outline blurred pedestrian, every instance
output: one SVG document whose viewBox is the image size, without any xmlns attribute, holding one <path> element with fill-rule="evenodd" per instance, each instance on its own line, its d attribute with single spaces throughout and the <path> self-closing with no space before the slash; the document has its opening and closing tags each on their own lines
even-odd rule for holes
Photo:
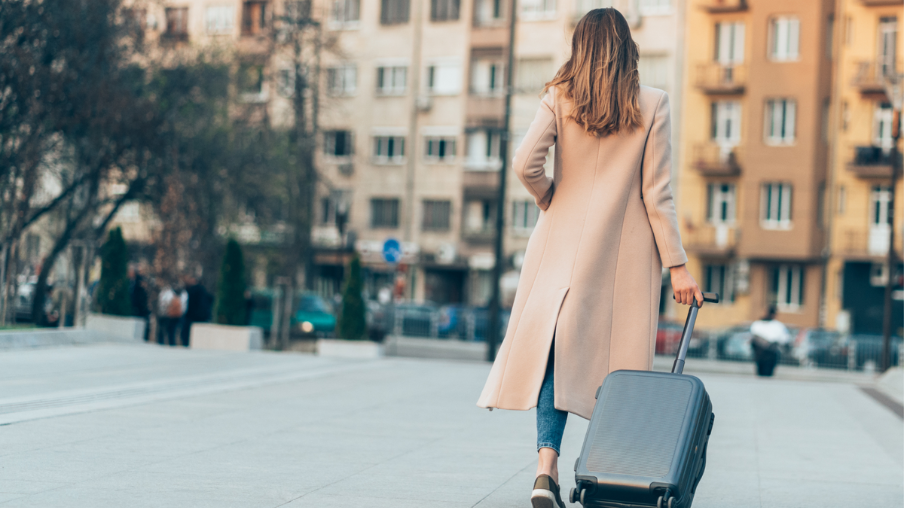
<svg viewBox="0 0 904 508">
<path fill-rule="evenodd" d="M 763 318 L 751 324 L 750 330 L 752 337 L 751 342 L 757 369 L 757 375 L 766 377 L 773 376 L 775 368 L 780 358 L 780 347 L 791 343 L 791 333 L 783 323 L 775 319 L 776 313 L 776 306 L 770 306 Z"/>
<path fill-rule="evenodd" d="M 671 188 L 670 105 L 665 91 L 639 85 L 638 50 L 624 16 L 612 8 L 591 10 L 575 25 L 571 55 L 548 84 L 538 112 L 516 152 L 512 169 L 542 210 L 527 247 L 508 328 L 478 403 L 479 407 L 526 410 L 536 407 L 538 464 L 531 502 L 535 508 L 565 507 L 559 492 L 557 461 L 568 412 L 590 419 L 595 402 L 595 393 L 609 372 L 621 369 L 650 370 L 654 352 L 663 265 L 670 269 L 672 287 L 678 304 L 704 303 L 701 290 L 686 268 L 687 257 L 682 246 Z M 549 177 L 545 169 L 551 147 L 556 155 L 548 161 L 555 168 Z"/>
<path fill-rule="evenodd" d="M 161 337 L 161 344 L 172 346 L 176 346 L 176 333 L 183 314 L 183 304 L 181 295 L 174 290 L 171 286 L 166 286 L 160 293 L 158 299 L 158 322 L 160 323 Z"/>
<path fill-rule="evenodd" d="M 195 276 L 191 275 L 184 276 L 187 304 L 184 309 L 181 332 L 182 345 L 186 347 L 190 346 L 190 335 L 192 325 L 197 322 L 204 322 L 209 321 L 211 312 L 211 298 L 206 289 Z"/>
<path fill-rule="evenodd" d="M 145 281 L 140 272 L 139 268 L 133 266 L 129 268 L 129 280 L 130 278 L 129 292 L 133 316 L 143 319 L 145 323 L 144 340 L 148 342 L 149 334 L 149 319 L 150 313 L 148 293 L 145 285 Z"/>
</svg>

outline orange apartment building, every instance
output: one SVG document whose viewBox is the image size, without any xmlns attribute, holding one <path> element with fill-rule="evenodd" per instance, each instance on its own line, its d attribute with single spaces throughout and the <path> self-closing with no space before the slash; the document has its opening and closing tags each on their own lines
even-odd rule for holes
<svg viewBox="0 0 904 508">
<path fill-rule="evenodd" d="M 701 314 L 701 326 L 725 326 L 759 318 L 771 304 L 776 306 L 781 320 L 797 327 L 819 325 L 825 256 L 826 227 L 822 211 L 829 167 L 827 129 L 833 74 L 831 45 L 835 0 L 693 0 L 687 7 L 687 33 L 697 35 L 687 38 L 685 95 L 680 170 L 680 201 L 679 218 L 689 257 L 689 268 L 705 291 L 717 291 L 724 296 L 720 311 Z"/>
</svg>

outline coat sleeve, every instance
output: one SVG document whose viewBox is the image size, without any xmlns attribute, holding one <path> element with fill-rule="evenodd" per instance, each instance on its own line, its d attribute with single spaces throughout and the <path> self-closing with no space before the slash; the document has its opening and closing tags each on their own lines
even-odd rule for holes
<svg viewBox="0 0 904 508">
<path fill-rule="evenodd" d="M 671 169 L 671 154 L 670 111 L 668 95 L 663 92 L 655 111 L 652 126 L 645 147 L 642 166 L 642 195 L 647 214 L 663 264 L 669 268 L 687 263 L 687 256 L 682 246 L 672 192 L 670 187 Z"/>
<path fill-rule="evenodd" d="M 514 172 L 522 183 L 533 196 L 538 207 L 545 211 L 551 202 L 554 191 L 554 180 L 546 175 L 544 167 L 549 149 L 555 142 L 557 133 L 555 109 L 554 88 L 550 90 L 542 101 L 540 107 L 521 144 L 516 151 L 513 161 Z"/>
</svg>

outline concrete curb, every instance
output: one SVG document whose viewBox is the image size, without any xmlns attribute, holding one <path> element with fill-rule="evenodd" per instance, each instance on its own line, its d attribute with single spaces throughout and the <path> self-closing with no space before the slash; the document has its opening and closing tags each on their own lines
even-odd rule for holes
<svg viewBox="0 0 904 508">
<path fill-rule="evenodd" d="M 468 342 L 451 339 L 436 339 L 395 336 L 387 336 L 384 342 L 386 356 L 435 359 L 478 361 L 486 360 L 486 342 Z"/>
<path fill-rule="evenodd" d="M 25 331 L 10 331 L 0 332 L 0 351 L 5 350 L 52 347 L 106 343 L 127 343 L 132 344 L 143 343 L 143 341 L 125 338 L 89 330 L 79 329 L 48 330 L 34 329 Z"/>
</svg>

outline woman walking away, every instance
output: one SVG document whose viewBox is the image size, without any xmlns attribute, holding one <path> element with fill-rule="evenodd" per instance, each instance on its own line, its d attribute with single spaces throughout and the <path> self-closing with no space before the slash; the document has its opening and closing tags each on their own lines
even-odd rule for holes
<svg viewBox="0 0 904 508">
<path fill-rule="evenodd" d="M 639 85 L 637 48 L 624 17 L 613 8 L 592 10 L 578 22 L 573 36 L 572 55 L 547 86 L 538 112 L 515 156 L 513 168 L 542 211 L 527 248 L 508 329 L 478 403 L 479 407 L 526 410 L 536 407 L 539 461 L 531 502 L 535 508 L 565 507 L 559 494 L 557 460 L 568 412 L 590 418 L 595 401 L 594 394 L 608 373 L 620 369 L 648 370 L 652 367 L 663 263 L 669 268 L 676 300 L 681 304 L 702 303 L 702 293 L 684 265 L 688 261 L 681 243 L 670 185 L 671 165 L 669 99 L 663 91 Z M 544 168 L 549 148 L 554 145 L 554 177 L 547 177 Z"/>
</svg>

